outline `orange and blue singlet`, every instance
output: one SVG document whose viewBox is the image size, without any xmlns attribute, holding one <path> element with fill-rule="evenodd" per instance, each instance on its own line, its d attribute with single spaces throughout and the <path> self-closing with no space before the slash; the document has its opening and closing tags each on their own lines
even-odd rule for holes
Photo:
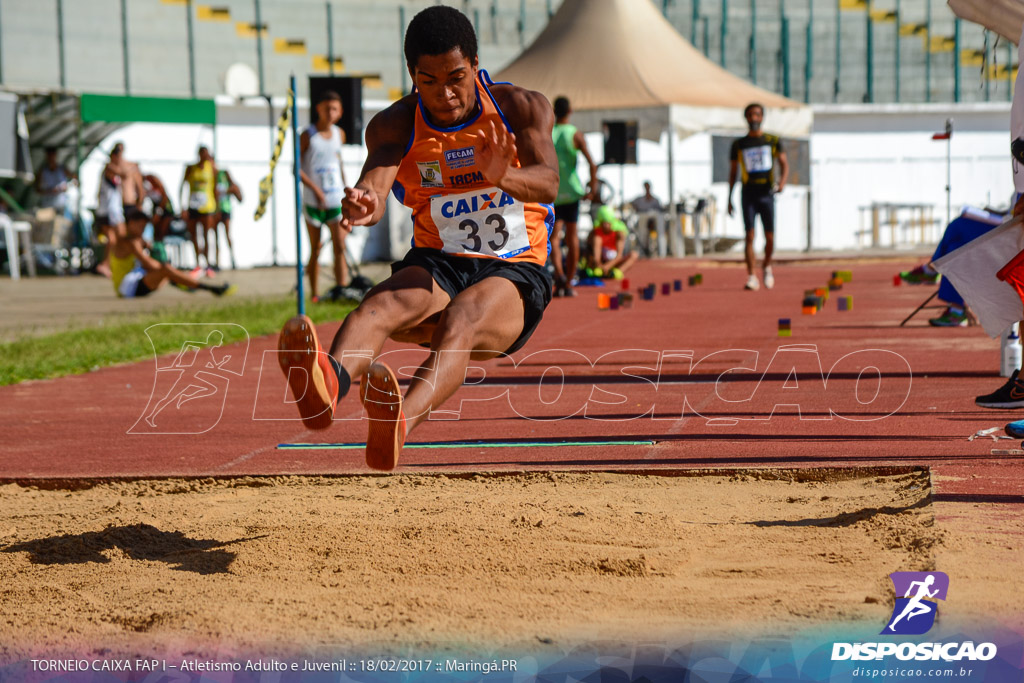
<svg viewBox="0 0 1024 683">
<path fill-rule="evenodd" d="M 549 250 L 549 237 L 555 220 L 552 204 L 520 201 L 489 183 L 476 166 L 475 155 L 478 151 L 481 137 L 492 122 L 513 132 L 488 87 L 494 84 L 485 71 L 479 70 L 477 80 L 478 113 L 472 120 L 452 128 L 438 128 L 427 120 L 422 100 L 417 102 L 413 133 L 398 170 L 392 190 L 399 201 L 413 210 L 414 225 L 413 246 L 438 249 L 449 254 L 467 257 L 499 258 L 513 262 L 530 262 L 543 266 L 546 262 Z M 516 156 L 512 165 L 517 168 L 521 165 Z"/>
</svg>

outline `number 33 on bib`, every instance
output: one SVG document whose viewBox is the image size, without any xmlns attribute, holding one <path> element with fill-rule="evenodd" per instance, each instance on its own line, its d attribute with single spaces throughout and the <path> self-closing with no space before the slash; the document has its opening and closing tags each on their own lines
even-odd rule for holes
<svg viewBox="0 0 1024 683">
<path fill-rule="evenodd" d="M 525 252 L 530 248 L 524 205 L 500 189 L 493 187 L 461 194 L 450 194 L 431 197 L 431 218 L 437 227 L 445 253 L 490 256 L 506 259 Z"/>
</svg>

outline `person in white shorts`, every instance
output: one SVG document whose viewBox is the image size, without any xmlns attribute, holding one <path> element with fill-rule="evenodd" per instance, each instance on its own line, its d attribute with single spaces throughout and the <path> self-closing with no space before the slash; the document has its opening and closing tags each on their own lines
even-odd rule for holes
<svg viewBox="0 0 1024 683">
<path fill-rule="evenodd" d="M 342 288 L 347 284 L 348 275 L 345 257 L 345 239 L 351 230 L 341 226 L 341 204 L 344 194 L 345 181 L 342 164 L 342 146 L 345 142 L 344 132 L 335 124 L 341 119 L 343 108 L 340 96 L 331 90 L 323 94 L 316 105 L 318 117 L 316 124 L 308 127 L 300 136 L 301 167 L 301 179 L 304 186 L 304 204 L 311 251 L 307 269 L 310 285 L 310 296 L 315 301 L 319 300 L 318 276 L 319 272 L 318 262 L 321 246 L 321 227 L 327 227 L 330 231 L 334 255 L 334 273 L 336 285 L 329 293 L 330 299 L 339 299 Z"/>
</svg>

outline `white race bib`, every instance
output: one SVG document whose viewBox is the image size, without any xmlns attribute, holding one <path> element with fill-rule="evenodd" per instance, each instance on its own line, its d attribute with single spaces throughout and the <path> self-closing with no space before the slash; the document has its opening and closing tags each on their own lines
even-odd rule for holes
<svg viewBox="0 0 1024 683">
<path fill-rule="evenodd" d="M 443 251 L 447 253 L 477 254 L 505 258 L 517 255 L 528 250 L 530 246 L 526 225 L 524 205 L 499 189 L 491 188 L 459 194 L 445 195 L 431 198 L 431 216 L 443 242 Z"/>
<path fill-rule="evenodd" d="M 326 193 L 343 190 L 340 171 L 337 166 L 315 168 L 316 181 L 319 187 Z"/>
<path fill-rule="evenodd" d="M 773 166 L 773 159 L 770 146 L 762 146 L 743 149 L 742 152 L 744 160 L 744 164 L 748 173 L 758 173 L 771 171 Z"/>
<path fill-rule="evenodd" d="M 207 205 L 208 201 L 206 192 L 201 191 L 193 191 L 190 196 L 189 209 L 198 210 L 205 208 Z"/>
</svg>

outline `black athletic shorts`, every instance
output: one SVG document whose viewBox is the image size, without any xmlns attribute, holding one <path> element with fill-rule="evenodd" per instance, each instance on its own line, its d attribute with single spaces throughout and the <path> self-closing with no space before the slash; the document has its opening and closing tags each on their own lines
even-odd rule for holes
<svg viewBox="0 0 1024 683">
<path fill-rule="evenodd" d="M 209 216 L 217 217 L 217 211 L 209 212 L 203 212 L 190 208 L 188 210 L 188 218 L 193 219 L 199 220 Z"/>
<path fill-rule="evenodd" d="M 743 191 L 741 195 L 741 204 L 745 231 L 750 232 L 755 229 L 755 217 L 760 215 L 763 229 L 766 234 L 774 234 L 774 193 L 767 191 L 757 191 L 749 192 Z"/>
<path fill-rule="evenodd" d="M 568 223 L 577 223 L 579 215 L 579 201 L 575 201 L 567 204 L 558 204 L 554 206 L 555 216 L 555 221 L 564 221 Z"/>
<path fill-rule="evenodd" d="M 453 299 L 461 292 L 489 277 L 499 277 L 511 281 L 518 289 L 523 299 L 524 307 L 523 332 L 504 353 L 511 354 L 524 346 L 536 329 L 552 297 L 553 282 L 547 270 L 535 264 L 526 262 L 511 262 L 495 258 L 480 258 L 453 256 L 434 249 L 413 247 L 401 261 L 392 264 L 392 274 L 410 266 L 420 266 L 430 273 L 435 282 Z"/>
</svg>

